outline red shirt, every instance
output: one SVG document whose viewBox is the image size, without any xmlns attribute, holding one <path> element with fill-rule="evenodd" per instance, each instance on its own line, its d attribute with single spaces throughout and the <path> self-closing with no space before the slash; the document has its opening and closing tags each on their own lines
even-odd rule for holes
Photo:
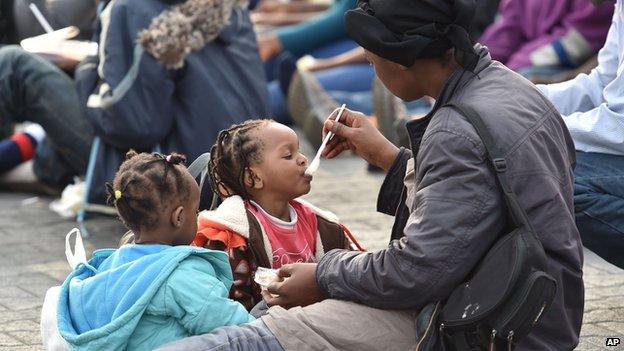
<svg viewBox="0 0 624 351">
<path fill-rule="evenodd" d="M 255 216 L 265 231 L 272 248 L 272 264 L 273 268 L 279 268 L 283 265 L 292 263 L 309 262 L 315 262 L 315 258 L 317 226 L 317 218 L 315 213 L 309 208 L 295 201 L 290 201 L 289 206 L 291 222 L 286 222 L 270 215 L 257 204 L 251 201 L 247 201 L 246 206 Z"/>
</svg>

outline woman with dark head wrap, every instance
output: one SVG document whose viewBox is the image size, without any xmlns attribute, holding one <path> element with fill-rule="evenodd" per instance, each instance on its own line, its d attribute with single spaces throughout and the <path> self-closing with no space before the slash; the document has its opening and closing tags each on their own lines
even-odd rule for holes
<svg viewBox="0 0 624 351">
<path fill-rule="evenodd" d="M 571 138 L 560 115 L 530 82 L 490 58 L 487 48 L 470 42 L 466 30 L 474 11 L 474 0 L 370 0 L 359 2 L 359 8 L 346 14 L 347 32 L 365 49 L 378 77 L 394 94 L 405 100 L 414 100 L 426 95 L 435 98 L 436 104 L 427 116 L 406 123 L 412 150 L 396 147 L 382 136 L 361 113 L 346 110 L 338 124 L 331 115 L 325 123 L 325 131 L 337 133 L 324 151 L 324 156 L 331 158 L 350 148 L 370 163 L 388 171 L 377 202 L 378 211 L 396 216 L 391 241 L 387 249 L 365 253 L 332 249 L 318 264 L 296 264 L 283 266 L 278 274 L 287 280 L 270 284 L 265 299 L 270 308 L 267 315 L 247 325 L 221 328 L 212 333 L 173 344 L 169 349 L 234 350 L 411 350 L 418 344 L 422 329 L 416 318 L 420 310 L 436 301 L 447 299 L 454 288 L 466 281 L 478 263 L 499 237 L 507 233 L 511 222 L 500 187 L 482 141 L 471 123 L 448 104 L 469 106 L 478 113 L 504 156 L 505 166 L 496 169 L 506 173 L 509 182 L 546 252 L 548 273 L 558 282 L 553 303 L 527 337 L 516 339 L 511 332 L 500 341 L 517 350 L 570 350 L 577 346 L 583 311 L 582 249 L 574 219 L 572 196 L 572 176 L 575 153 Z M 489 340 L 467 337 L 465 343 L 484 350 Z"/>
<path fill-rule="evenodd" d="M 436 1 L 404 1 L 370 0 L 360 2 L 358 9 L 347 12 L 346 17 L 347 33 L 357 42 L 368 51 L 406 67 L 411 67 L 417 59 L 438 58 L 444 56 L 449 49 L 454 48 L 461 53 L 458 62 L 461 66 L 470 71 L 474 69 L 478 59 L 477 54 L 471 42 L 468 32 L 475 8 L 474 0 Z"/>
</svg>

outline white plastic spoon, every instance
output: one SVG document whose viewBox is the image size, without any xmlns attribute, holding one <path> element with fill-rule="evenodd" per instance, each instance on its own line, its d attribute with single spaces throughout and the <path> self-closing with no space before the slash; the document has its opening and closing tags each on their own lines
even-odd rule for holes
<svg viewBox="0 0 624 351">
<path fill-rule="evenodd" d="M 313 160 L 310 164 L 305 171 L 305 174 L 309 175 L 313 175 L 319 167 L 320 163 L 320 159 L 322 151 L 325 147 L 328 141 L 332 138 L 334 134 L 330 131 L 325 137 Z M 342 114 L 346 107 L 346 103 L 341 106 L 335 121 L 336 123 L 339 121 Z"/>
</svg>

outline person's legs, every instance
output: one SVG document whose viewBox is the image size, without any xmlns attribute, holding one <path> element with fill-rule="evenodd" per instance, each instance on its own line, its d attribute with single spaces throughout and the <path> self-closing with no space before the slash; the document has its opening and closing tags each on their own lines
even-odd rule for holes
<svg viewBox="0 0 624 351">
<path fill-rule="evenodd" d="M 370 115 L 373 114 L 373 96 L 372 92 L 368 91 L 357 92 L 341 91 L 326 91 L 339 105 L 345 104 L 350 110 L 358 111 L 366 115 Z"/>
<path fill-rule="evenodd" d="M 278 81 L 273 81 L 268 84 L 269 99 L 269 103 L 271 114 L 271 118 L 280 123 L 285 124 L 291 124 L 292 122 L 289 112 L 287 107 L 286 98 L 282 90 Z"/>
<path fill-rule="evenodd" d="M 329 299 L 303 308 L 297 307 L 286 310 L 280 307 L 272 307 L 262 319 L 286 351 L 313 350 L 368 351 L 394 351 L 413 350 L 416 346 L 416 318 L 417 312 L 413 310 L 382 310 L 351 302 Z"/>
<path fill-rule="evenodd" d="M 282 351 L 284 350 L 273 333 L 272 333 L 260 318 L 252 322 L 238 326 L 228 326 L 215 329 L 213 332 L 197 336 L 187 338 L 167 344 L 157 349 L 161 351 L 173 351 L 177 350 L 194 351 Z"/>
<path fill-rule="evenodd" d="M 348 65 L 320 71 L 312 72 L 322 88 L 330 94 L 334 99 L 340 103 L 345 103 L 351 109 L 357 110 L 369 114 L 372 110 L 371 89 L 374 76 L 373 68 L 368 65 L 358 64 L 356 65 Z M 286 123 L 291 122 L 291 117 L 288 112 L 286 98 L 283 92 L 283 88 L 276 80 L 268 84 L 271 109 L 273 118 L 282 123 Z"/>
<path fill-rule="evenodd" d="M 157 350 L 217 351 L 240 351 L 244 350 L 257 351 L 271 350 L 302 351 L 308 350 L 329 351 L 337 350 L 344 351 L 398 351 L 411 350 L 416 347 L 416 312 L 411 310 L 402 311 L 377 309 L 350 302 L 330 299 L 305 307 L 297 307 L 286 310 L 278 306 L 270 308 L 267 315 L 250 323 L 238 326 L 221 327 L 208 334 L 188 338 L 168 344 Z"/>
<path fill-rule="evenodd" d="M 319 71 L 313 73 L 323 88 L 328 91 L 339 91 L 356 92 L 371 91 L 372 87 L 372 83 L 375 76 L 373 68 L 367 64 L 352 64 Z"/>
<path fill-rule="evenodd" d="M 624 268 L 624 156 L 619 156 L 595 153 L 577 152 L 577 162 L 575 170 L 574 198 L 576 221 L 584 246 L 593 251 L 604 259 L 619 267 Z"/>
<path fill-rule="evenodd" d="M 265 63 L 265 71 L 267 75 L 271 113 L 274 119 L 288 123 L 292 122 L 291 117 L 287 110 L 286 95 L 293 75 L 296 69 L 296 61 L 300 58 L 288 52 L 285 52 Z M 356 71 L 351 70 L 349 75 L 345 75 L 341 67 L 322 71 L 323 81 L 329 84 L 341 84 L 340 87 L 345 89 L 325 89 L 332 90 L 341 90 L 356 91 L 365 90 L 367 85 L 369 90 L 374 73 L 368 65 L 365 65 L 368 71 L 366 75 L 360 75 L 362 68 L 356 68 Z M 310 51 L 308 54 L 316 58 L 329 58 L 343 53 L 358 46 L 353 40 L 347 39 L 342 39 L 327 44 Z M 362 66 L 360 65 L 349 65 L 352 66 Z M 359 87 L 364 84 L 364 88 Z M 317 76 L 320 72 L 315 73 Z"/>
<path fill-rule="evenodd" d="M 39 125 L 34 123 L 24 127 L 9 138 L 0 140 L 0 173 L 2 173 L 10 170 L 22 163 L 27 161 L 33 158 L 38 144 L 42 141 L 45 136 L 45 133 Z"/>
<path fill-rule="evenodd" d="M 35 55 L 28 53 L 16 46 L 0 47 L 0 126 L 26 121 L 30 121 L 40 124 L 46 132 L 47 137 L 36 149 L 34 171 L 38 178 L 48 184 L 57 187 L 63 187 L 75 175 L 83 173 L 86 168 L 93 133 L 93 129 L 87 120 L 74 85 L 70 78 L 49 62 Z"/>
</svg>

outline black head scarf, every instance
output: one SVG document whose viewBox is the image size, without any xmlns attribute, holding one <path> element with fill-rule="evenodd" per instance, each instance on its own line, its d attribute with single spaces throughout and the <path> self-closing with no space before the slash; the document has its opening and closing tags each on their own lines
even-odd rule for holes
<svg viewBox="0 0 624 351">
<path fill-rule="evenodd" d="M 475 10 L 475 0 L 360 0 L 357 9 L 351 10 L 346 13 L 346 23 L 347 33 L 361 46 L 379 56 L 407 67 L 412 66 L 417 59 L 441 57 L 449 48 L 455 48 L 455 58 L 459 65 L 470 71 L 474 71 L 478 58 L 467 31 L 470 26 Z"/>
</svg>

